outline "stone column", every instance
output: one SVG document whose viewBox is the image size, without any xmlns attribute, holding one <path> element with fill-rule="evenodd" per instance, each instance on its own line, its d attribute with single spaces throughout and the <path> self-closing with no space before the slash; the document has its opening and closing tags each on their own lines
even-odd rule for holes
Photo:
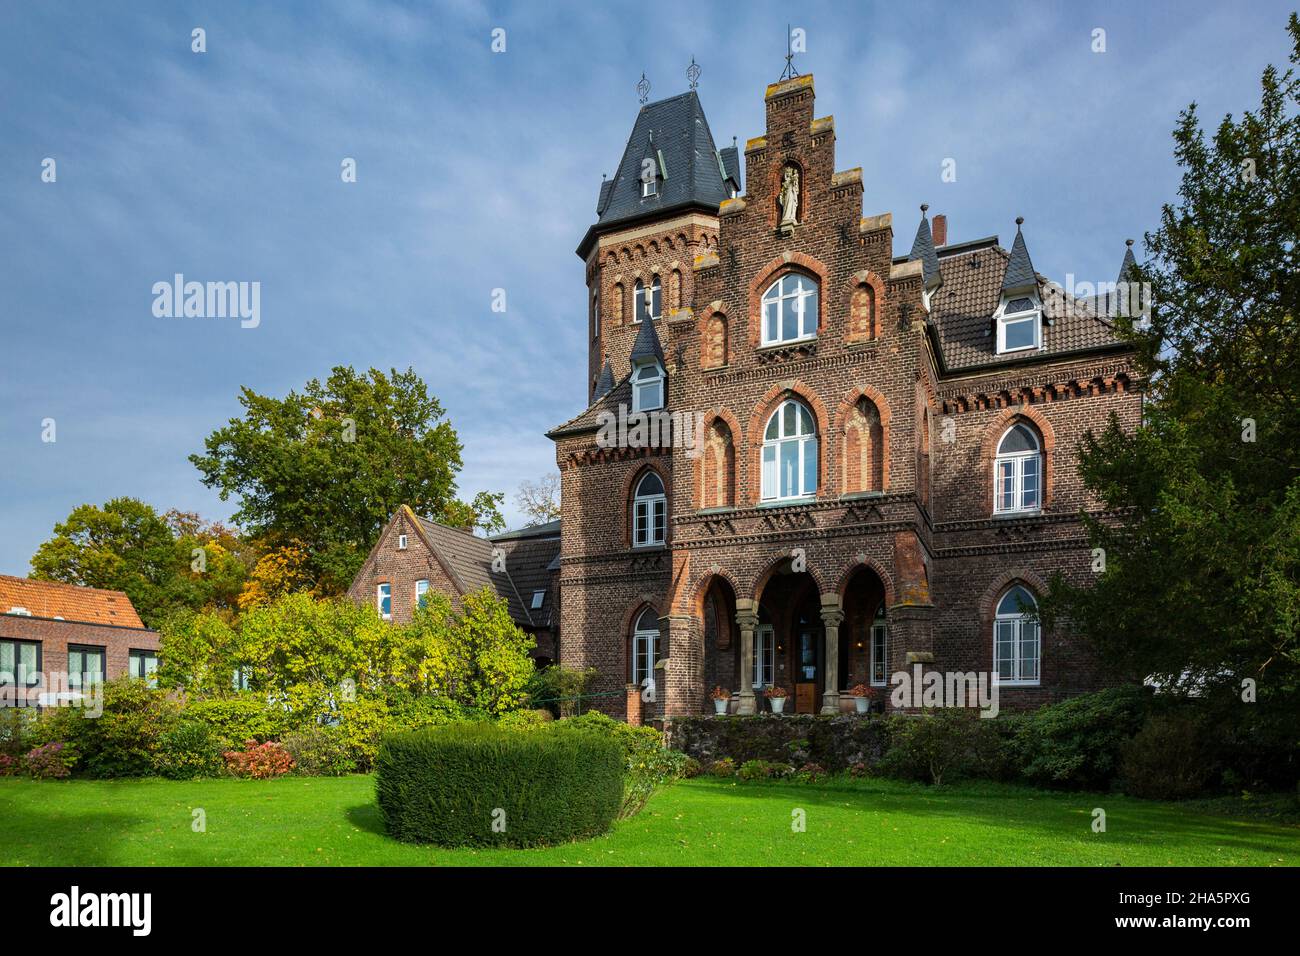
<svg viewBox="0 0 1300 956">
<path fill-rule="evenodd" d="M 742 715 L 753 715 L 756 711 L 756 703 L 752 685 L 754 636 L 758 623 L 758 615 L 754 600 L 738 598 L 736 602 L 736 621 L 740 631 L 741 650 L 740 687 L 736 713 Z"/>
<path fill-rule="evenodd" d="M 825 632 L 825 672 L 823 700 L 821 714 L 837 714 L 841 711 L 839 705 L 840 677 L 838 670 L 838 637 L 839 627 L 844 618 L 838 593 L 823 593 L 820 598 L 821 602 L 821 615 Z"/>
</svg>

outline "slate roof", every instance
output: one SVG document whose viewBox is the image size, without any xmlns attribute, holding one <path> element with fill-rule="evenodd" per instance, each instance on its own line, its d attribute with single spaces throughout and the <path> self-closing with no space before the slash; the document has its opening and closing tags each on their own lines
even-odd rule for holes
<svg viewBox="0 0 1300 956">
<path fill-rule="evenodd" d="M 1009 296 L 1035 290 L 1038 283 L 1038 277 L 1032 265 L 1021 229 L 1022 219 L 1017 218 L 1017 231 L 1008 263 L 1003 277 L 1002 292 Z"/>
<path fill-rule="evenodd" d="M 71 584 L 0 575 L 0 614 L 12 613 L 13 608 L 24 608 L 32 617 L 59 618 L 72 622 L 102 624 L 141 629 L 145 627 L 125 592 L 77 586 Z"/>
<path fill-rule="evenodd" d="M 630 408 L 632 395 L 630 375 L 626 376 L 605 395 L 596 397 L 586 409 L 570 420 L 555 427 L 545 434 L 552 439 L 566 435 L 596 430 L 599 426 L 599 416 L 602 411 L 608 411 L 617 416 L 620 404 Z"/>
<path fill-rule="evenodd" d="M 721 202 L 731 196 L 724 179 L 724 160 L 716 147 L 696 91 L 642 105 L 615 175 L 602 184 L 597 203 L 597 222 L 588 230 L 576 252 L 584 258 L 596 236 L 613 227 L 643 218 L 694 207 L 703 208 L 715 214 Z M 641 164 L 647 156 L 659 162 L 662 178 L 656 195 L 642 198 L 640 177 Z M 737 182 L 739 177 L 739 160 L 735 159 Z"/>
<path fill-rule="evenodd" d="M 939 283 L 942 277 L 938 263 L 937 255 L 933 242 L 930 224 L 926 214 L 929 206 L 921 205 L 922 217 L 908 258 L 909 262 L 919 260 L 922 265 L 923 284 L 926 289 L 932 291 Z"/>
<path fill-rule="evenodd" d="M 1032 281 L 1042 303 L 1045 322 L 1042 331 L 1044 349 L 1027 356 L 1021 353 L 997 356 L 993 316 L 1000 304 L 1014 254 L 1000 248 L 996 235 L 985 239 L 947 246 L 937 254 L 944 282 L 932 298 L 930 320 L 946 370 L 952 371 L 1055 356 L 1060 354 L 1123 345 L 1112 325 L 1094 312 L 1092 302 L 1076 298 L 1070 301 L 1060 286 L 1031 271 Z M 1018 234 L 1017 242 L 1023 246 L 1023 236 Z"/>
<path fill-rule="evenodd" d="M 521 598 L 534 626 L 539 627 L 553 627 L 559 623 L 554 605 L 555 591 L 553 587 L 558 569 L 558 560 L 560 553 L 560 520 L 555 520 L 542 527 L 551 529 L 548 535 L 501 536 L 493 539 L 506 552 L 506 566 L 510 577 Z M 535 591 L 544 591 L 542 607 L 536 609 L 532 608 L 532 597 Z"/>
<path fill-rule="evenodd" d="M 597 381 L 594 392 L 594 398 L 598 399 L 609 393 L 613 386 L 612 370 L 608 354 L 606 353 L 603 366 Z"/>
<path fill-rule="evenodd" d="M 634 366 L 640 361 L 652 358 L 657 360 L 662 367 L 664 360 L 664 355 L 658 335 L 655 329 L 654 319 L 646 318 L 641 321 L 629 358 L 630 364 Z"/>
</svg>

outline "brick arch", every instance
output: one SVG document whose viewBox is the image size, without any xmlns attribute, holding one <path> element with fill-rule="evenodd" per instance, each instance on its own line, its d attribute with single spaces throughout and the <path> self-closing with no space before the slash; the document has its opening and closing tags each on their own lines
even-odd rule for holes
<svg viewBox="0 0 1300 956">
<path fill-rule="evenodd" d="M 633 527 L 632 504 L 635 487 L 647 471 L 654 470 L 660 478 L 664 486 L 667 505 L 665 516 L 665 547 L 671 546 L 672 493 L 671 478 L 665 465 L 658 460 L 650 459 L 630 471 L 624 482 L 621 500 L 623 517 L 622 524 L 622 542 L 625 549 L 632 548 L 632 531 Z"/>
<path fill-rule="evenodd" d="M 1017 421 L 1022 421 L 1034 428 L 1041 440 L 1044 461 L 1043 478 L 1042 511 L 1046 511 L 1052 503 L 1054 492 L 1054 460 L 1055 436 L 1053 427 L 1044 415 L 1028 405 L 1005 409 L 986 427 L 981 445 L 980 468 L 985 488 L 983 497 L 988 515 L 994 514 L 994 464 L 997 446 L 1005 432 Z"/>
<path fill-rule="evenodd" d="M 848 296 L 850 305 L 847 325 L 845 331 L 845 341 L 851 343 L 869 341 L 879 338 L 881 331 L 881 318 L 885 308 L 885 283 L 880 276 L 869 270 L 861 270 L 853 275 L 849 283 Z M 859 301 L 858 294 L 863 287 L 871 291 L 871 314 L 867 316 L 859 316 L 859 310 L 864 304 Z"/>
<path fill-rule="evenodd" d="M 626 303 L 627 295 L 625 286 L 621 279 L 612 285 L 612 305 L 614 313 L 611 317 L 615 325 L 623 325 L 626 321 Z"/>
<path fill-rule="evenodd" d="M 721 567 L 711 567 L 700 573 L 689 590 L 684 590 L 679 608 L 698 620 L 702 618 L 704 599 L 715 580 L 720 579 L 726 582 L 735 596 L 739 597 L 743 593 L 734 575 L 729 571 Z M 734 607 L 729 610 L 734 614 Z"/>
<path fill-rule="evenodd" d="M 761 460 L 764 428 L 768 419 L 780 402 L 789 397 L 800 398 L 812 410 L 818 434 L 818 485 L 817 498 L 829 498 L 827 437 L 832 433 L 828 430 L 829 418 L 824 404 L 813 389 L 800 380 L 789 380 L 773 386 L 760 400 L 751 414 L 746 432 L 748 449 L 745 500 L 752 504 L 761 502 Z"/>
<path fill-rule="evenodd" d="M 887 399 L 880 391 L 869 385 L 861 385 L 850 389 L 845 393 L 836 410 L 833 433 L 837 447 L 838 482 L 842 490 L 847 490 L 844 486 L 846 466 L 845 454 L 847 442 L 846 430 L 849 416 L 861 398 L 866 398 L 875 406 L 880 417 L 881 433 L 881 492 L 887 491 L 889 487 L 890 463 L 890 424 L 892 413 Z"/>
<path fill-rule="evenodd" d="M 724 367 L 730 363 L 730 322 L 725 312 L 711 304 L 705 308 L 697 322 L 700 344 L 700 365 L 702 369 L 708 369 Z M 715 361 L 710 352 L 709 346 L 714 327 L 720 320 L 721 324 L 722 354 L 719 361 Z"/>
<path fill-rule="evenodd" d="M 1023 568 L 999 574 L 982 594 L 978 607 L 979 618 L 982 630 L 986 630 L 991 638 L 997 600 L 1014 584 L 1022 584 L 1032 593 L 1037 601 L 1041 601 L 1048 590 L 1047 585 L 1033 572 Z"/>
<path fill-rule="evenodd" d="M 754 601 L 754 605 L 756 612 L 764 589 L 785 563 L 792 558 L 788 550 L 768 562 L 754 579 L 751 587 L 748 592 L 737 591 L 737 595 L 744 593 Z M 822 576 L 809 562 L 804 571 L 799 573 L 807 574 L 811 579 L 818 593 L 826 593 Z"/>
<path fill-rule="evenodd" d="M 727 408 L 716 407 L 704 413 L 702 434 L 706 437 L 716 421 L 722 421 L 730 431 L 732 442 L 733 472 L 732 481 L 732 501 L 733 505 L 739 502 L 739 491 L 741 484 L 741 466 L 743 458 L 743 438 L 739 421 Z M 701 448 L 700 453 L 695 459 L 692 501 L 695 508 L 704 508 L 704 486 L 703 482 L 705 471 L 706 449 Z"/>
<path fill-rule="evenodd" d="M 836 584 L 835 593 L 839 596 L 842 607 L 845 597 L 848 584 L 855 572 L 862 568 L 866 568 L 872 571 L 882 583 L 886 609 L 895 603 L 895 591 L 892 578 L 883 565 L 869 556 L 861 555 L 856 557 L 845 565 L 839 576 Z"/>
<path fill-rule="evenodd" d="M 825 318 L 828 307 L 826 296 L 828 289 L 828 268 L 818 260 L 801 252 L 788 252 L 771 260 L 759 270 L 750 282 L 748 288 L 749 328 L 749 340 L 751 347 L 758 348 L 762 342 L 761 319 L 761 301 L 764 291 L 784 272 L 803 270 L 811 274 L 817 281 L 819 286 L 818 335 L 826 326 Z"/>
</svg>

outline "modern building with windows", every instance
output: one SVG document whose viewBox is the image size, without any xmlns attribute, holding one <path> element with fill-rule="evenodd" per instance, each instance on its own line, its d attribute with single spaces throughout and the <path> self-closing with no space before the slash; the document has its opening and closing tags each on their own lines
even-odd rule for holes
<svg viewBox="0 0 1300 956">
<path fill-rule="evenodd" d="M 1033 269 L 1022 219 L 1007 250 L 996 235 L 949 243 L 946 217 L 921 212 L 910 251 L 896 256 L 892 214 L 864 215 L 862 170 L 836 168 L 834 120 L 815 114 L 813 77 L 801 75 L 766 88 L 766 130 L 739 147 L 717 149 L 695 90 L 641 107 L 617 169 L 599 188 L 595 220 L 578 247 L 588 289 L 588 408 L 550 431 L 562 477 L 556 660 L 599 671 L 598 692 L 656 685 L 649 717 L 710 712 L 709 689 L 728 688 L 739 713 L 764 708 L 762 689 L 776 683 L 790 692 L 787 711 L 835 713 L 849 708 L 844 692 L 858 682 L 888 689 L 890 675 L 914 669 L 994 674 L 1004 710 L 1096 689 L 1109 678 L 1068 624 L 1045 631 L 1034 613 L 1053 573 L 1085 582 L 1094 564 L 1079 514 L 1099 509 L 1077 477 L 1076 446 L 1086 432 L 1103 428 L 1112 414 L 1128 429 L 1141 419 L 1141 394 L 1130 351 L 1096 300 L 1077 299 Z M 673 416 L 672 440 L 655 444 L 606 441 L 601 423 L 628 414 Z"/>
</svg>

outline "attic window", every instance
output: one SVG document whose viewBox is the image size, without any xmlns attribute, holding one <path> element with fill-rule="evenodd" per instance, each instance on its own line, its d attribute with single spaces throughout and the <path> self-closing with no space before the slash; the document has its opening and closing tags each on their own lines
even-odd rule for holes
<svg viewBox="0 0 1300 956">
<path fill-rule="evenodd" d="M 642 186 L 641 195 L 643 199 L 657 195 L 657 178 L 642 179 Z"/>
<path fill-rule="evenodd" d="M 1004 304 L 997 318 L 997 353 L 1000 354 L 1041 348 L 1041 307 L 1035 299 L 1028 297 L 1019 297 Z"/>
<path fill-rule="evenodd" d="M 543 604 L 545 596 L 545 590 L 535 590 L 532 595 L 530 610 L 536 610 L 541 608 Z"/>
<path fill-rule="evenodd" d="M 15 606 L 10 608 L 9 614 L 20 616 L 32 616 L 30 611 L 27 608 L 19 606 Z"/>
<path fill-rule="evenodd" d="M 398 550 L 406 550 L 408 546 L 408 537 L 404 534 L 400 534 L 398 537 Z"/>
<path fill-rule="evenodd" d="M 634 370 L 632 376 L 633 400 L 633 412 L 636 413 L 664 408 L 664 371 L 656 360 L 638 365 Z"/>
</svg>

